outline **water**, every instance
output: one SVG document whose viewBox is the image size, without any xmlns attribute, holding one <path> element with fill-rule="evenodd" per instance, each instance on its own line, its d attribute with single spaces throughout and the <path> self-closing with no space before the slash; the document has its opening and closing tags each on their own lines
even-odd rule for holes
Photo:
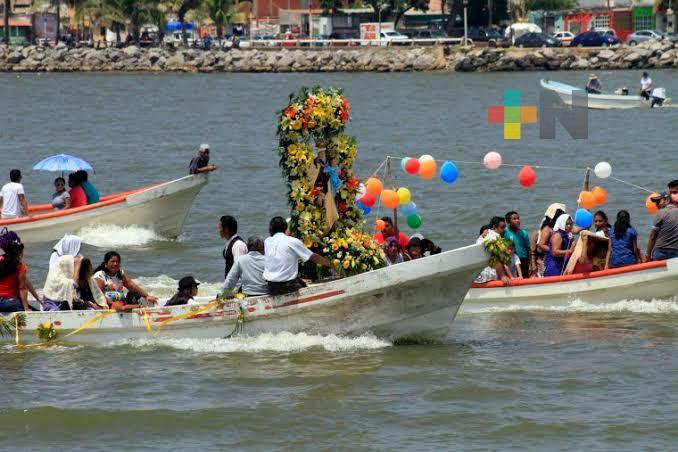
<svg viewBox="0 0 678 452">
<path fill-rule="evenodd" d="M 25 351 L 0 346 L 0 377 L 5 385 L 0 397 L 0 446 L 4 449 L 178 449 L 444 449 L 666 449 L 676 444 L 676 357 L 678 307 L 671 301 L 622 300 L 602 306 L 573 302 L 569 307 L 490 310 L 460 316 L 445 344 L 396 346 L 373 337 L 349 338 L 283 334 L 209 341 L 153 339 L 94 347 L 62 347 Z M 191 153 L 200 142 L 210 142 L 218 169 L 195 202 L 183 234 L 176 242 L 137 228 L 97 227 L 83 232 L 84 252 L 96 263 L 110 247 L 122 251 L 124 268 L 155 295 L 169 296 L 180 277 L 190 273 L 202 280 L 201 296 L 216 293 L 223 270 L 216 221 L 223 213 L 237 216 L 241 235 L 265 234 L 269 217 L 286 213 L 284 190 L 275 152 L 275 116 L 291 92 L 303 86 L 330 84 L 343 87 L 354 108 L 349 132 L 359 139 L 358 176 L 370 175 L 384 157 L 430 154 L 440 159 L 479 162 L 490 149 L 500 152 L 507 163 L 584 168 L 604 159 L 612 163 L 615 176 L 653 190 L 662 190 L 677 170 L 670 156 L 677 110 L 589 112 L 590 139 L 574 141 L 559 127 L 557 140 L 538 140 L 538 125 L 524 125 L 522 141 L 503 142 L 501 125 L 487 125 L 486 106 L 501 104 L 503 89 L 521 89 L 524 104 L 536 104 L 540 76 L 583 85 L 586 73 L 444 74 L 216 74 L 212 75 L 84 74 L 0 75 L 0 176 L 13 167 L 23 168 L 29 201 L 48 202 L 54 175 L 27 170 L 44 156 L 63 151 L 87 158 L 98 170 L 93 179 L 102 193 L 122 191 L 184 175 Z M 395 163 L 397 182 L 410 188 L 424 220 L 422 232 L 446 249 L 470 243 L 490 216 L 518 209 L 527 228 L 535 227 L 548 203 L 559 201 L 574 207 L 584 171 L 537 169 L 538 181 L 532 190 L 521 189 L 516 180 L 519 168 L 503 167 L 493 173 L 476 164 L 459 164 L 460 178 L 453 187 L 404 175 Z M 644 210 L 644 192 L 618 182 L 593 180 L 609 189 L 608 215 L 627 208 L 644 244 L 651 218 Z M 50 244 L 26 249 L 31 278 L 39 288 L 44 280 Z M 636 71 L 598 72 L 605 87 L 635 86 L 640 76 Z M 677 71 L 655 71 L 652 78 L 674 98 L 678 97 Z"/>
</svg>

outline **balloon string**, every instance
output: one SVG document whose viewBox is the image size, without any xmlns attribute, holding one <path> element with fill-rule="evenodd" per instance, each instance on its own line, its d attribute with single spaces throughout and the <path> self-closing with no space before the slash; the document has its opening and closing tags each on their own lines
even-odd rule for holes
<svg viewBox="0 0 678 452">
<path fill-rule="evenodd" d="M 546 169 L 563 170 L 582 171 L 586 171 L 587 168 L 565 167 L 548 166 L 540 165 L 530 165 L 537 169 Z M 472 161 L 466 161 L 454 160 L 453 163 L 456 164 L 463 164 L 484 165 L 484 162 Z M 501 166 L 514 167 L 519 167 L 521 168 L 527 164 L 519 164 L 501 163 L 500 167 Z M 448 160 L 437 159 L 433 159 L 434 161 L 439 162 L 445 162 Z M 395 159 L 401 159 L 406 157 L 392 157 Z"/>
<path fill-rule="evenodd" d="M 616 177 L 610 176 L 610 179 L 612 179 L 619 182 L 633 187 L 649 193 L 653 193 L 653 191 L 643 187 L 626 181 Z"/>
</svg>

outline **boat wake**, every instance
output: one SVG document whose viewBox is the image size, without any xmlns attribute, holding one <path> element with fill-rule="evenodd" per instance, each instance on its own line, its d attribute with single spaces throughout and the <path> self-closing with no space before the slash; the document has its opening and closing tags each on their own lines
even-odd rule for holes
<svg viewBox="0 0 678 452">
<path fill-rule="evenodd" d="M 84 243 L 101 248 L 130 247 L 138 247 L 147 245 L 152 242 L 159 241 L 167 241 L 168 239 L 157 234 L 152 230 L 134 225 L 128 226 L 106 225 L 97 224 L 83 227 L 78 233 Z"/>
<path fill-rule="evenodd" d="M 283 332 L 274 334 L 270 333 L 253 336 L 240 336 L 228 339 L 194 339 L 184 338 L 178 339 L 161 337 L 144 339 L 126 340 L 112 344 L 116 346 L 126 345 L 142 349 L 146 348 L 167 347 L 200 353 L 248 353 L 271 352 L 296 353 L 314 349 L 318 349 L 331 352 L 348 352 L 380 349 L 392 346 L 390 342 L 382 340 L 370 335 L 365 335 L 353 338 L 343 337 L 332 335 L 311 335 L 304 333 L 296 333 Z"/>
<path fill-rule="evenodd" d="M 678 299 L 671 300 L 654 300 L 650 301 L 640 300 L 621 300 L 616 302 L 595 304 L 589 303 L 579 300 L 574 300 L 565 305 L 548 306 L 536 305 L 512 305 L 481 308 L 474 308 L 470 303 L 463 305 L 464 310 L 462 315 L 475 314 L 508 312 L 529 311 L 563 312 L 602 313 L 609 313 L 622 312 L 652 314 L 678 314 Z"/>
</svg>

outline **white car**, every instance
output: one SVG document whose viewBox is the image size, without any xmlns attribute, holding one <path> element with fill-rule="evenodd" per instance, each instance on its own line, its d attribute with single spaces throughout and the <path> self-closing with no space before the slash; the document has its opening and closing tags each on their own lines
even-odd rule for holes
<svg viewBox="0 0 678 452">
<path fill-rule="evenodd" d="M 380 40 L 379 45 L 383 46 L 392 45 L 407 45 L 409 40 L 407 36 L 396 31 L 390 30 L 383 30 L 380 34 Z"/>
<path fill-rule="evenodd" d="M 569 46 L 572 40 L 574 39 L 575 35 L 572 33 L 568 31 L 560 31 L 562 32 L 557 32 L 552 36 L 556 39 L 564 46 Z"/>
</svg>

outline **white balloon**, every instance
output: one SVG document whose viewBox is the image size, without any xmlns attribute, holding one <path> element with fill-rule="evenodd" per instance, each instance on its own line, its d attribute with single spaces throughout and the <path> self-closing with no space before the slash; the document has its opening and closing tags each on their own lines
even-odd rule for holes
<svg viewBox="0 0 678 452">
<path fill-rule="evenodd" d="M 594 171 L 595 175 L 599 178 L 604 179 L 610 177 L 612 173 L 612 169 L 610 164 L 607 162 L 600 162 L 595 166 Z"/>
<path fill-rule="evenodd" d="M 421 163 L 428 160 L 434 160 L 434 158 L 430 155 L 423 155 L 419 158 L 419 162 Z"/>
</svg>

